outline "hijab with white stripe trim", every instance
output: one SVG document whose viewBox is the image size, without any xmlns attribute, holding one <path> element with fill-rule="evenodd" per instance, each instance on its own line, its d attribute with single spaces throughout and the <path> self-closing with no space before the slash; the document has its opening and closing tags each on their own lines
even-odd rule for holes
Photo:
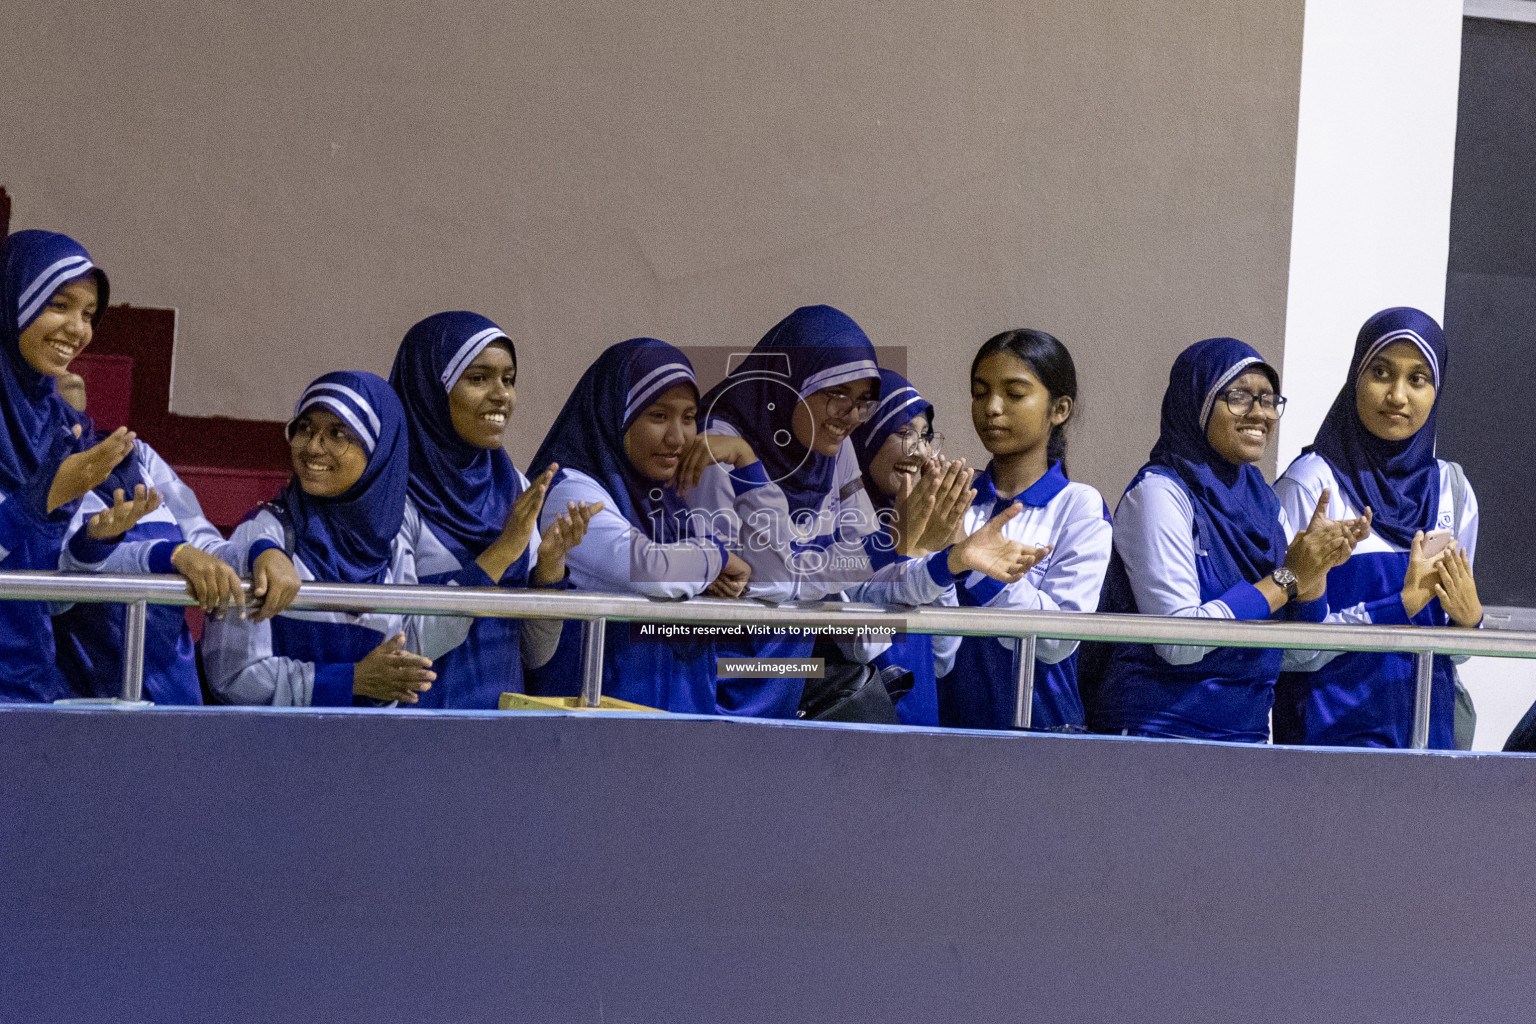
<svg viewBox="0 0 1536 1024">
<path fill-rule="evenodd" d="M 1425 312 L 1409 307 L 1396 307 L 1379 312 L 1366 321 L 1359 332 L 1346 381 L 1307 452 L 1315 451 L 1329 463 L 1341 491 L 1360 512 L 1367 506 L 1373 510 L 1372 529 L 1390 543 L 1407 548 L 1416 532 L 1435 529 L 1440 501 L 1438 463 L 1435 457 L 1436 423 L 1449 350 L 1441 326 Z M 1372 359 L 1386 347 L 1402 341 L 1414 346 L 1432 369 L 1436 391 L 1435 400 L 1426 423 L 1410 439 L 1387 441 L 1372 434 L 1359 419 L 1357 408 L 1357 383 Z"/>
<path fill-rule="evenodd" d="M 1256 465 L 1232 463 L 1214 448 L 1207 437 L 1208 423 L 1218 396 L 1245 372 L 1262 371 L 1278 392 L 1278 375 L 1254 348 L 1234 338 L 1209 338 L 1188 347 L 1175 359 L 1162 405 L 1160 436 L 1146 463 L 1126 490 L 1134 488 L 1149 470 L 1177 477 L 1191 498 L 1198 540 L 1206 558 L 1201 568 L 1202 600 L 1207 600 L 1242 582 L 1255 583 L 1284 561 L 1286 540 L 1276 495 Z"/>
<path fill-rule="evenodd" d="M 863 476 L 865 490 L 876 509 L 893 507 L 894 499 L 871 474 L 872 463 L 889 438 L 903 430 L 919 414 L 927 417 L 930 431 L 933 424 L 934 408 L 903 375 L 886 368 L 880 368 L 881 399 L 871 416 L 851 434 Z"/>
<path fill-rule="evenodd" d="M 58 395 L 53 378 L 34 369 L 20 352 L 20 336 L 37 317 L 60 287 L 84 277 L 94 277 L 98 287 L 98 303 L 92 326 L 99 322 L 109 299 L 108 279 L 79 243 L 65 235 L 39 230 L 24 230 L 8 236 L 4 265 L 3 299 L 0 303 L 4 356 L 0 363 L 0 390 L 3 394 L 4 429 L 0 431 L 0 490 L 16 491 L 33 478 L 44 463 L 55 464 L 72 451 L 83 449 L 84 442 L 75 440 L 69 430 L 83 419 Z"/>
<path fill-rule="evenodd" d="M 466 566 L 499 538 L 512 507 L 524 488 L 506 450 L 484 448 L 463 439 L 453 425 L 448 396 L 466 370 L 491 343 L 505 343 L 516 369 L 516 353 L 512 341 L 493 321 L 469 311 L 435 313 L 409 329 L 397 352 L 389 381 L 402 402 L 410 432 L 410 496 L 430 526 L 460 562 Z M 522 585 L 527 579 L 529 559 L 525 552 L 502 579 L 505 585 Z"/>
<path fill-rule="evenodd" d="M 614 501 L 614 510 L 656 542 L 670 542 L 688 536 L 687 505 L 672 484 L 661 485 L 637 472 L 625 452 L 625 433 L 641 413 L 667 391 L 679 385 L 688 385 L 697 397 L 697 385 L 692 364 L 683 353 L 671 345 L 653 338 L 634 338 L 609 347 L 582 375 L 535 456 L 533 465 L 541 468 L 558 462 L 557 483 L 567 471 L 578 471 L 596 480 Z"/>
<path fill-rule="evenodd" d="M 318 378 L 304 390 L 286 430 L 291 439 L 296 420 L 310 409 L 322 408 L 338 416 L 360 440 L 368 461 L 358 481 L 343 494 L 330 498 L 306 494 L 297 479 L 292 479 L 277 500 L 288 512 L 295 532 L 296 554 L 320 582 L 382 583 L 389 567 L 392 545 L 403 523 L 409 468 L 409 450 L 404 410 L 390 384 L 373 373 L 335 370 Z"/>
<path fill-rule="evenodd" d="M 874 350 L 866 334 L 850 317 L 829 305 L 799 307 L 770 330 L 732 371 L 704 397 L 701 411 L 706 423 L 715 418 L 730 424 L 749 442 L 770 478 L 783 490 L 791 512 L 817 509 L 833 485 L 836 457 L 824 455 L 803 445 L 793 436 L 792 417 L 797 402 L 822 389 L 866 379 L 876 381 L 872 397 L 879 398 L 880 375 Z"/>
</svg>

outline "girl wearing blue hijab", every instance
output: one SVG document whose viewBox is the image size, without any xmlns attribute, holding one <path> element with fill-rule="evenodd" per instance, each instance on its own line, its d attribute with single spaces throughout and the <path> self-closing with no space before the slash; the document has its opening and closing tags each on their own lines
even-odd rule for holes
<svg viewBox="0 0 1536 1024">
<path fill-rule="evenodd" d="M 937 550 L 916 547 L 919 538 L 905 538 L 899 546 L 883 528 L 868 494 L 851 434 L 879 405 L 881 377 L 870 340 L 851 318 L 828 305 L 800 307 L 775 326 L 703 400 L 707 448 L 718 437 L 746 440 L 781 493 L 783 502 L 772 514 L 755 517 L 733 541 L 754 573 L 745 595 L 778 602 L 822 600 L 859 586 L 858 598 L 885 604 L 925 605 L 942 599 L 960 568 L 979 568 L 1011 582 L 1033 563 L 1035 553 L 1002 538 L 1000 526 L 1020 510 L 1014 506 L 960 543 Z M 804 688 L 804 678 L 720 681 L 718 702 L 723 713 L 756 717 L 795 718 Z M 729 513 L 733 499 L 731 470 L 718 464 L 703 472 L 689 499 L 698 508 Z M 815 641 L 797 638 L 736 645 L 733 654 L 804 659 L 810 655 Z M 921 558 L 908 561 L 899 547 Z"/>
<path fill-rule="evenodd" d="M 881 367 L 881 399 L 868 420 L 854 431 L 852 437 L 862 474 L 865 492 L 888 530 L 895 528 L 897 506 L 910 499 L 919 477 L 928 466 L 935 436 L 933 428 L 934 408 L 901 373 Z M 935 726 L 940 725 L 936 676 L 947 674 L 962 638 L 914 633 L 878 654 L 872 662 L 880 670 L 894 665 L 912 674 L 912 688 L 898 699 L 895 710 L 901 724 Z M 939 603 L 954 597 L 954 591 L 947 588 Z"/>
<path fill-rule="evenodd" d="M 597 508 L 584 543 L 568 555 L 572 585 L 579 590 L 635 594 L 660 599 L 739 595 L 747 579 L 747 565 L 715 537 L 705 518 L 693 515 L 678 488 L 680 473 L 695 442 L 699 394 L 692 364 L 681 351 L 655 338 L 635 338 L 610 347 L 584 373 L 536 454 L 536 463 L 559 464 L 544 517 L 548 523 L 562 504 Z M 621 700 L 676 712 L 714 715 L 716 709 L 715 643 L 644 637 L 628 624 L 609 624 L 605 637 L 603 693 Z M 712 456 L 730 460 L 734 513 L 744 518 L 779 496 L 750 447 L 738 442 L 718 444 Z M 542 692 L 552 695 L 576 693 L 581 671 L 574 622 L 550 668 L 541 673 Z"/>
<path fill-rule="evenodd" d="M 412 326 L 399 347 L 389 380 L 404 408 L 410 436 L 409 497 L 429 530 L 452 556 L 452 564 L 420 577 L 423 583 L 447 583 L 499 540 L 514 515 L 536 516 L 553 472 L 548 469 L 532 487 L 503 449 L 503 431 L 514 408 L 517 367 L 514 343 L 493 321 L 472 312 L 441 312 Z M 496 708 L 502 692 L 524 692 L 524 669 L 547 662 L 560 636 L 558 620 L 476 619 L 465 642 L 437 663 L 438 682 L 419 698 L 418 707 Z M 553 511 L 544 534 L 533 528 L 526 549 L 501 577 L 503 588 L 565 586 L 565 554 L 581 539 L 592 513 L 583 505 L 557 515 Z"/>
<path fill-rule="evenodd" d="M 81 245 L 63 234 L 31 230 L 8 234 L 9 200 L 0 193 L 0 263 L 5 271 L 0 286 L 0 391 L 0 417 L 0 568 L 7 570 L 57 570 L 65 532 L 82 496 L 102 483 L 133 447 L 133 435 L 123 428 L 88 448 L 78 417 L 57 393 L 53 379 L 88 342 L 108 300 L 108 281 Z M 55 662 L 55 643 L 46 603 L 5 601 L 0 602 L 0 701 L 49 701 L 73 695 Z M 131 512 L 123 521 L 132 526 Z"/>
<path fill-rule="evenodd" d="M 1253 348 L 1233 338 L 1213 338 L 1188 347 L 1174 362 L 1162 407 L 1160 436 L 1151 456 L 1129 485 L 1114 515 L 1113 551 L 1102 606 L 1105 611 L 1243 620 L 1289 619 L 1318 622 L 1326 616 L 1328 569 L 1343 563 L 1359 534 L 1352 525 L 1324 520 L 1321 504 L 1310 510 L 1307 528 L 1290 540 L 1278 499 L 1256 466 L 1284 407 L 1277 374 Z M 1281 670 L 1283 654 L 1280 650 L 1116 644 L 1090 712 L 1090 725 L 1098 732 L 1265 743 L 1275 681 Z"/>
<path fill-rule="evenodd" d="M 405 411 L 388 383 L 372 373 L 339 371 L 322 375 L 305 390 L 287 427 L 295 476 L 276 500 L 263 505 L 233 532 L 227 550 L 236 569 L 245 575 L 253 564 L 280 552 L 289 555 L 299 579 L 333 583 L 412 584 L 455 561 L 407 498 L 410 464 Z M 206 624 L 201 649 L 210 689 L 226 703 L 288 705 L 414 704 L 433 684 L 432 661 L 462 643 L 470 627 L 470 618 L 409 616 L 378 612 L 359 613 L 286 611 L 266 622 L 225 617 Z M 532 523 L 522 518 L 451 580 L 463 586 L 493 586 L 526 549 Z"/>
<path fill-rule="evenodd" d="M 1375 314 L 1360 329 L 1346 380 L 1311 446 L 1289 467 L 1275 485 L 1284 512 L 1293 520 L 1325 496 L 1330 517 L 1371 516 L 1369 533 L 1346 562 L 1329 576 L 1328 603 L 1334 621 L 1403 625 L 1477 627 L 1483 616 L 1471 570 L 1478 529 L 1478 501 L 1455 464 L 1435 458 L 1436 418 L 1448 354 L 1444 332 L 1433 318 L 1415 308 L 1397 307 Z M 1276 741 L 1326 745 L 1407 747 L 1411 740 L 1415 683 L 1414 657 L 1397 653 L 1356 652 L 1320 656 L 1281 678 L 1275 713 Z M 1434 657 L 1429 747 L 1453 748 L 1454 674 L 1451 658 Z M 1439 529 L 1455 535 L 1446 551 L 1424 558 L 1424 535 Z"/>
</svg>

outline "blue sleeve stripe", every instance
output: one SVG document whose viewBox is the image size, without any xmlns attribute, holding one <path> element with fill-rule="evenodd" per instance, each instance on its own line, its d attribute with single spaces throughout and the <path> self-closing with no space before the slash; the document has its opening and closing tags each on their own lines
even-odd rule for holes
<svg viewBox="0 0 1536 1024">
<path fill-rule="evenodd" d="M 1253 584 L 1244 582 L 1232 587 L 1218 599 L 1232 611 L 1234 620 L 1247 621 L 1268 619 L 1272 614 L 1268 600 Z"/>
<path fill-rule="evenodd" d="M 1289 610 L 1291 618 L 1296 621 L 1318 623 L 1325 621 L 1329 609 L 1326 594 L 1322 597 L 1311 601 L 1298 601 L 1292 603 Z"/>
<path fill-rule="evenodd" d="M 1402 602 L 1401 594 L 1397 593 L 1365 604 L 1365 610 L 1373 624 L 1384 625 L 1410 625 L 1410 619 Z"/>
<path fill-rule="evenodd" d="M 899 560 L 903 557 L 897 553 L 890 537 L 883 531 L 879 531 L 866 537 L 863 545 L 874 569 L 878 570 Z"/>
<path fill-rule="evenodd" d="M 1006 584 L 990 577 L 984 577 L 979 581 L 959 589 L 959 595 L 963 603 L 978 606 L 986 606 L 1004 591 Z"/>
<path fill-rule="evenodd" d="M 280 545 L 268 538 L 263 537 L 258 539 L 251 544 L 248 559 L 249 565 L 253 571 L 256 559 L 267 550 L 283 550 Z"/>
<path fill-rule="evenodd" d="M 926 569 L 934 583 L 944 589 L 955 584 L 956 578 L 948 566 L 948 556 L 951 549 L 946 548 L 929 556 L 926 560 Z"/>
<path fill-rule="evenodd" d="M 352 703 L 354 667 L 353 663 L 342 662 L 340 663 L 316 663 L 313 689 L 311 702 L 312 706 L 350 707 Z"/>
<path fill-rule="evenodd" d="M 151 548 L 148 560 L 148 568 L 152 573 L 167 574 L 175 572 L 175 568 L 170 558 L 178 546 L 178 542 L 167 540 L 155 541 Z"/>
<path fill-rule="evenodd" d="M 93 538 L 89 535 L 88 526 L 83 525 L 69 541 L 70 554 L 77 560 L 88 565 L 92 565 L 105 561 L 123 539 L 123 535 L 103 540 Z"/>
<path fill-rule="evenodd" d="M 758 461 L 739 469 L 732 469 L 729 474 L 735 496 L 740 496 L 765 485 L 770 482 L 762 462 Z"/>
</svg>

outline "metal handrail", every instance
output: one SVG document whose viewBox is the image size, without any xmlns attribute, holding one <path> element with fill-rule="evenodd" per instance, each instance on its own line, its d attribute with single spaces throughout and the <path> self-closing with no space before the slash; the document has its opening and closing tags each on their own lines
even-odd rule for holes
<svg viewBox="0 0 1536 1024">
<path fill-rule="evenodd" d="M 583 620 L 588 624 L 583 637 L 583 705 L 595 708 L 601 693 L 602 625 L 608 620 L 733 625 L 799 625 L 842 620 L 914 633 L 1020 637 L 1030 647 L 1034 638 L 1211 646 L 1409 653 L 1419 659 L 1413 746 L 1427 746 L 1429 665 L 1433 654 L 1536 658 L 1536 631 L 1321 624 L 930 606 L 916 607 L 821 602 L 768 605 L 753 601 L 700 598 L 671 602 L 637 596 L 564 591 L 409 585 L 378 585 L 305 582 L 292 610 Z M 171 575 L 72 574 L 26 570 L 0 573 L 0 599 L 128 604 L 124 674 L 124 699 L 137 700 L 142 691 L 143 610 L 149 604 L 192 606 L 183 578 Z M 1028 727 L 1032 702 L 1034 658 L 1015 659 L 1016 726 Z"/>
</svg>

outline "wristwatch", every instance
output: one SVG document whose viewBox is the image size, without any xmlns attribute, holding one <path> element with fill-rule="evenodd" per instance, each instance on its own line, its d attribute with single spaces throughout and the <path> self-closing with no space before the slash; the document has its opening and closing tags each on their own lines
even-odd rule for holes
<svg viewBox="0 0 1536 1024">
<path fill-rule="evenodd" d="M 1289 602 L 1296 600 L 1298 595 L 1298 577 L 1290 570 L 1282 566 L 1272 572 L 1271 577 L 1276 584 L 1285 590 Z"/>
</svg>

